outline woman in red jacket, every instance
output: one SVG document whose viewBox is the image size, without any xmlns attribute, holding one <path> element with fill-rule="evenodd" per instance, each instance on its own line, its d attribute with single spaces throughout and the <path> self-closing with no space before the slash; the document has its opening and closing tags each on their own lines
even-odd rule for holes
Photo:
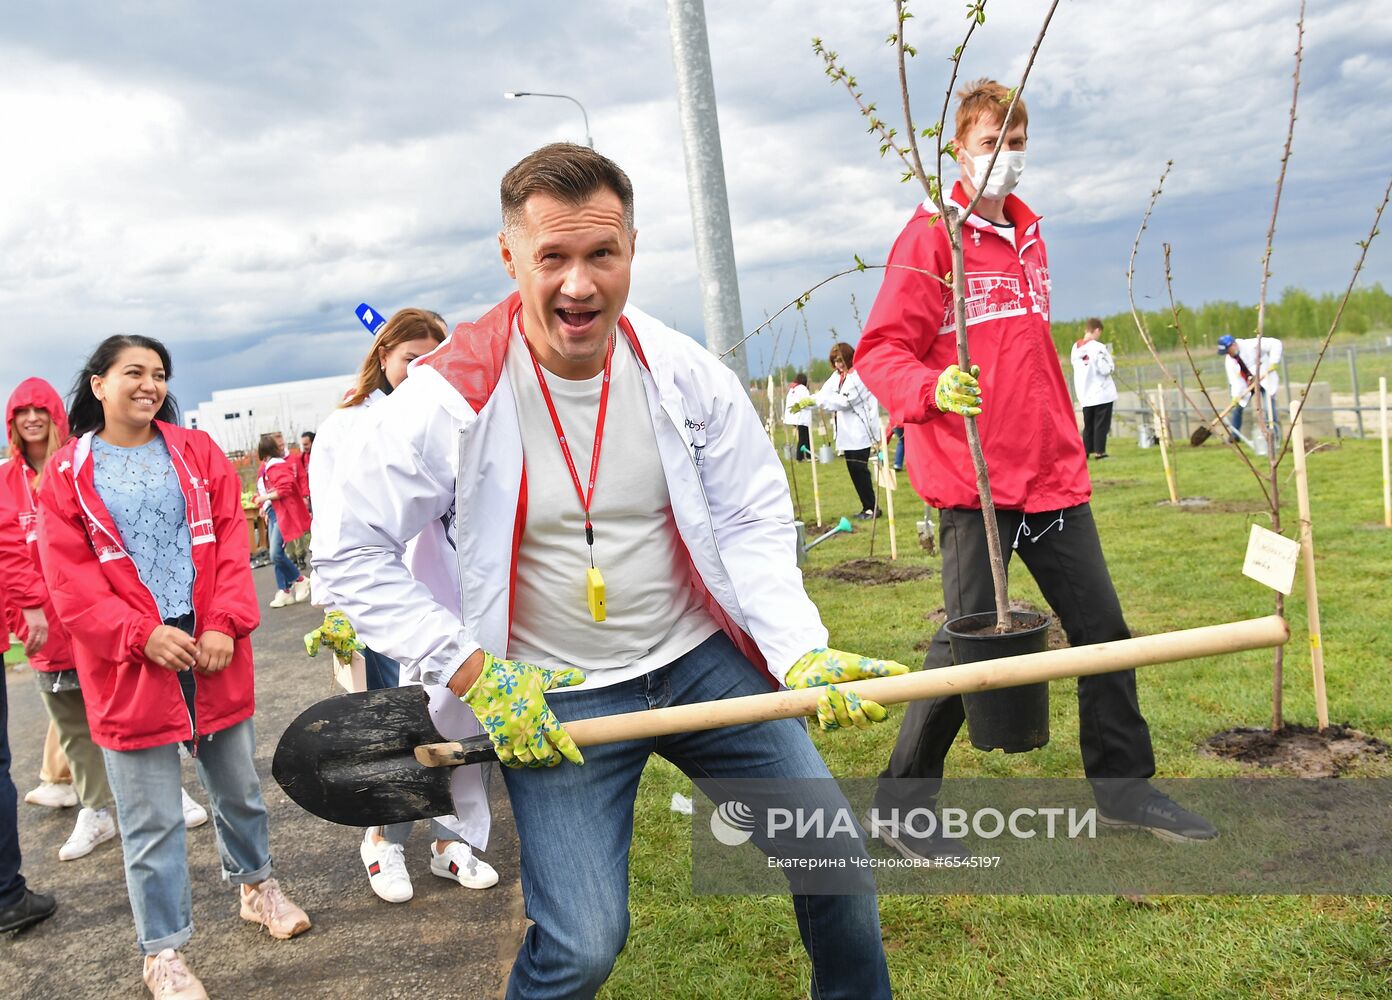
<svg viewBox="0 0 1392 1000">
<path fill-rule="evenodd" d="M 308 916 L 285 896 L 272 875 L 267 820 L 254 763 L 252 632 L 259 623 L 238 476 L 207 433 L 179 428 L 174 400 L 167 393 L 170 357 L 160 342 L 141 336 L 113 336 L 101 343 L 75 382 L 69 411 L 74 437 L 52 457 L 40 499 L 39 545 L 52 603 L 70 634 L 93 737 L 102 748 L 118 811 L 129 895 L 145 966 L 144 979 L 155 997 L 206 997 L 178 952 L 192 934 L 190 889 L 179 795 L 181 742 L 194 758 L 201 781 L 210 793 L 225 878 L 240 886 L 240 915 L 285 939 L 310 928 Z"/>
<path fill-rule="evenodd" d="M 310 584 L 286 552 L 286 543 L 296 541 L 308 531 L 311 517 L 304 500 L 305 489 L 301 484 L 297 469 L 283 454 L 282 447 L 273 435 L 265 435 L 259 440 L 258 455 L 262 463 L 258 471 L 256 502 L 260 505 L 268 525 L 268 543 L 278 590 L 269 607 L 278 608 L 308 600 L 310 596 Z"/>
</svg>

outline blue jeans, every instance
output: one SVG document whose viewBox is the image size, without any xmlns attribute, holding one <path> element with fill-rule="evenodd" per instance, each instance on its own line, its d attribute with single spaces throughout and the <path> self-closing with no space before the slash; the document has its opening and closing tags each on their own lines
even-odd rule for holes
<svg viewBox="0 0 1392 1000">
<path fill-rule="evenodd" d="M 180 949 L 192 936 L 191 894 L 182 808 L 180 760 L 177 743 L 132 751 L 103 750 L 108 775 L 115 797 L 121 835 L 127 886 L 140 949 L 147 956 L 168 948 Z M 267 817 L 253 758 L 256 743 L 252 718 L 227 729 L 200 737 L 195 762 L 201 783 L 208 790 L 224 879 L 236 884 L 257 884 L 272 873 Z"/>
<path fill-rule="evenodd" d="M 27 886 L 21 872 L 21 855 L 18 833 L 17 810 L 17 792 L 10 775 L 11 754 L 7 736 L 8 714 L 8 700 L 3 655 L 0 655 L 0 909 L 8 908 L 24 898 Z"/>
<path fill-rule="evenodd" d="M 400 665 L 394 660 L 366 647 L 361 651 L 365 662 L 365 682 L 368 690 L 377 690 L 397 687 L 399 683 Z"/>
<path fill-rule="evenodd" d="M 508 1000 L 592 999 L 608 976 L 628 936 L 629 852 L 632 838 L 634 804 L 641 774 L 652 752 L 673 762 L 714 798 L 721 779 L 830 779 L 829 773 L 800 720 L 776 721 L 585 748 L 583 767 L 564 762 L 554 768 L 503 768 L 521 845 L 521 877 L 527 916 L 533 920 L 511 971 Z M 875 895 L 793 895 L 796 919 L 812 968 L 812 996 L 818 1000 L 872 1000 L 891 996 Z M 603 689 L 548 695 L 548 703 L 561 721 L 769 692 L 768 683 L 720 631 L 689 653 L 651 673 Z"/>
<path fill-rule="evenodd" d="M 1266 408 L 1267 418 L 1272 424 L 1274 434 L 1279 440 L 1280 430 L 1278 415 L 1273 396 L 1264 389 L 1259 389 L 1260 400 L 1258 404 Z M 1241 432 L 1245 407 L 1241 406 L 1234 408 L 1231 417 L 1231 424 L 1234 430 Z M 1256 425 L 1253 434 L 1261 434 L 1260 416 L 1255 418 Z"/>
<path fill-rule="evenodd" d="M 268 526 L 268 545 L 272 560 L 277 587 L 281 590 L 288 590 L 301 576 L 299 569 L 289 557 L 286 551 L 283 536 L 279 528 L 273 507 L 266 514 Z"/>
<path fill-rule="evenodd" d="M 893 433 L 897 440 L 895 450 L 893 465 L 896 471 L 902 471 L 904 468 L 905 448 L 904 439 L 905 432 L 903 427 L 897 427 L 893 429 Z"/>
</svg>

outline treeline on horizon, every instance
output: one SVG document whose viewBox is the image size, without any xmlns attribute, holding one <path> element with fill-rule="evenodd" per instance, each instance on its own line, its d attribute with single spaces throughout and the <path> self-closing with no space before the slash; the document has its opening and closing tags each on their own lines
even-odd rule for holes
<svg viewBox="0 0 1392 1000">
<path fill-rule="evenodd" d="M 1287 287 L 1277 300 L 1267 302 L 1264 335 L 1281 339 L 1304 340 L 1323 338 L 1333 320 L 1343 292 L 1314 296 L 1299 288 Z M 1179 321 L 1191 347 L 1214 343 L 1223 333 L 1243 338 L 1256 336 L 1257 306 L 1217 300 L 1192 309 L 1180 304 Z M 1392 296 L 1378 283 L 1354 290 L 1340 319 L 1339 333 L 1359 335 L 1392 328 Z M 1147 351 L 1129 311 L 1101 317 L 1104 329 L 1103 339 L 1118 356 Z M 1180 348 L 1180 339 L 1170 310 L 1141 311 L 1146 327 L 1160 352 Z M 1082 336 L 1085 318 L 1053 323 L 1052 336 L 1061 355 L 1067 356 L 1073 343 Z"/>
<path fill-rule="evenodd" d="M 1278 299 L 1267 304 L 1265 334 L 1282 339 L 1303 340 L 1322 338 L 1332 322 L 1342 293 L 1314 296 L 1299 288 L 1287 287 Z M 1256 306 L 1217 300 L 1192 309 L 1180 304 L 1180 321 L 1191 346 L 1212 344 L 1225 332 L 1239 338 L 1256 336 Z M 1338 326 L 1341 333 L 1359 335 L 1392 328 L 1392 296 L 1379 282 L 1353 291 Z M 1144 354 L 1146 350 L 1129 311 L 1101 317 L 1104 327 L 1103 338 L 1116 355 Z M 1169 309 L 1141 312 L 1147 328 L 1160 352 L 1180 348 L 1179 336 Z M 1061 356 L 1067 358 L 1074 342 L 1081 337 L 1086 317 L 1052 323 L 1052 338 Z M 805 369 L 814 387 L 830 377 L 831 367 L 825 357 L 817 358 Z M 774 370 L 780 384 L 787 384 L 801 368 L 789 363 Z M 755 380 L 766 380 L 767 374 Z"/>
</svg>

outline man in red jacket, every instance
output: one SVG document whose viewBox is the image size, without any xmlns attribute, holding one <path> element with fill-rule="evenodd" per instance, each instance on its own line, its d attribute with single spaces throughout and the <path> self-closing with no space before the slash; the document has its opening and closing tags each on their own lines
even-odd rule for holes
<svg viewBox="0 0 1392 1000">
<path fill-rule="evenodd" d="M 948 618 L 995 609 L 994 596 L 980 505 L 962 417 L 975 414 L 991 478 L 1001 539 L 1020 555 L 1074 646 L 1127 638 L 1130 634 L 1108 572 L 1089 503 L 1091 489 L 1086 459 L 1049 326 L 1050 277 L 1039 217 L 1011 192 L 1024 167 L 1028 120 L 1023 100 L 1017 104 L 994 168 L 985 175 L 1009 102 L 1009 92 L 996 81 L 980 80 L 960 92 L 954 143 L 961 175 L 950 198 L 964 209 L 980 189 L 983 196 L 963 225 L 967 330 L 973 373 L 960 371 L 956 362 L 954 305 L 947 284 L 921 272 L 952 278 L 949 238 L 931 203 L 917 208 L 892 249 L 885 278 L 856 352 L 857 368 L 867 386 L 906 426 L 909 481 L 928 504 L 939 509 L 944 597 Z M 1134 670 L 1079 678 L 1080 741 L 1085 772 L 1093 785 L 1103 825 L 1139 827 L 1171 841 L 1211 841 L 1218 833 L 1205 819 L 1176 805 L 1147 783 L 1155 770 L 1150 735 L 1137 700 Z M 910 704 L 876 797 L 870 830 L 907 856 L 926 857 L 959 851 L 959 846 L 938 835 L 918 836 L 891 819 L 936 800 L 944 759 L 965 717 L 961 698 L 953 696 Z M 927 669 L 953 663 L 944 629 L 939 629 L 924 663 Z"/>
</svg>

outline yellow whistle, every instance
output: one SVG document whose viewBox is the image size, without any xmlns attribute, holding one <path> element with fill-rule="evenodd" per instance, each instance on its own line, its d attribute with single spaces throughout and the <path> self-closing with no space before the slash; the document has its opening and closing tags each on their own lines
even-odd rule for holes
<svg viewBox="0 0 1392 1000">
<path fill-rule="evenodd" d="M 591 567 L 587 571 L 587 577 L 586 584 L 588 605 L 595 622 L 603 622 L 606 618 L 605 591 L 605 584 L 599 569 Z"/>
</svg>

